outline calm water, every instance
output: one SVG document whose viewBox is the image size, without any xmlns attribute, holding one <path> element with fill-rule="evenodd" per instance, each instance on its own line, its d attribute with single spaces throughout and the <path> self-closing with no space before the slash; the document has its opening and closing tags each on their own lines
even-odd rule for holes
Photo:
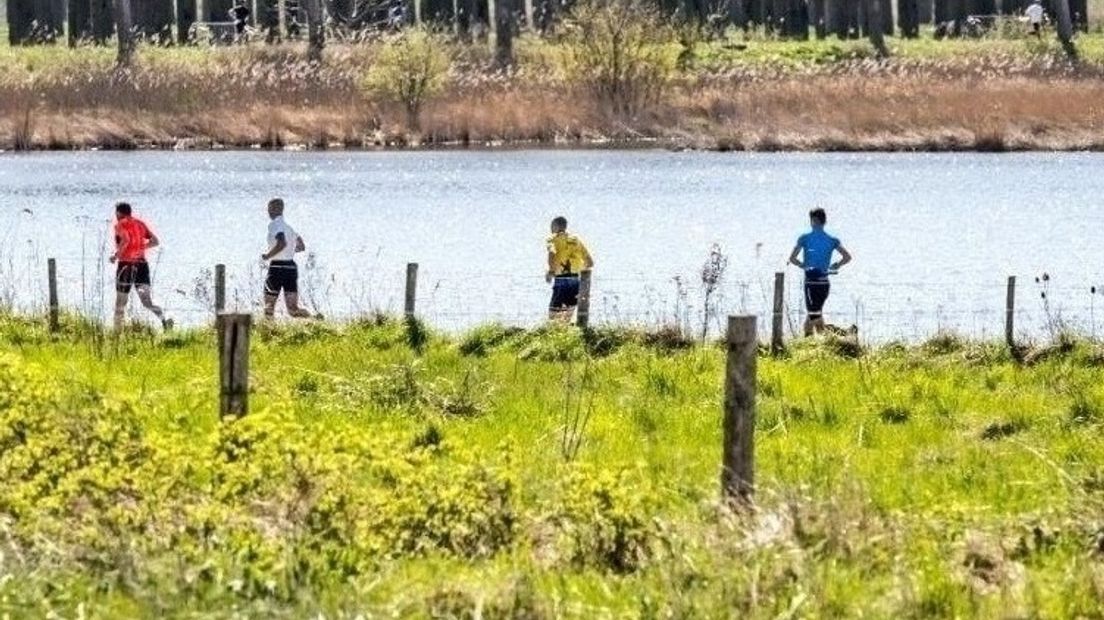
<svg viewBox="0 0 1104 620">
<path fill-rule="evenodd" d="M 1104 156 L 1085 154 L 808 155 L 574 151 L 529 152 L 363 153 L 98 153 L 0 156 L 1 291 L 8 302 L 29 310 L 45 303 L 45 258 L 58 257 L 63 303 L 86 313 L 100 314 L 110 302 L 111 273 L 103 251 L 114 201 L 126 198 L 161 237 L 165 248 L 152 256 L 156 296 L 184 324 L 209 320 L 206 293 L 213 264 L 227 264 L 233 306 L 255 308 L 262 278 L 258 257 L 265 248 L 265 200 L 278 194 L 289 202 L 288 220 L 305 238 L 313 256 L 304 282 L 308 299 L 331 317 L 401 308 L 405 263 L 420 262 L 420 312 L 441 327 L 458 328 L 491 320 L 530 324 L 540 321 L 546 301 L 543 242 L 551 216 L 565 214 L 596 256 L 594 313 L 599 321 L 653 324 L 677 320 L 701 328 L 699 272 L 714 242 L 731 258 L 718 301 L 721 312 L 764 312 L 774 271 L 780 270 L 813 204 L 829 209 L 830 228 L 856 256 L 856 263 L 836 279 L 828 310 L 833 323 L 859 325 L 870 338 L 922 338 L 943 327 L 991 337 L 1002 329 L 1006 276 L 1020 276 L 1020 327 L 1037 334 L 1049 324 L 1034 276 L 1050 273 L 1049 315 L 1096 332 L 1093 285 L 1103 283 L 1100 240 Z M 793 285 L 787 293 L 788 323 L 800 322 L 800 294 Z M 798 284 L 798 271 L 787 268 L 788 282 Z"/>
</svg>

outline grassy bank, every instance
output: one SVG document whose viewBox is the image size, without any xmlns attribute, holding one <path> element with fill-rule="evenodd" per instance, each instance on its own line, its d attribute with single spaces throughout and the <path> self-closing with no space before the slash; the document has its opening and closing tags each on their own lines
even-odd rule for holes
<svg viewBox="0 0 1104 620">
<path fill-rule="evenodd" d="M 1016 37 L 950 41 L 891 40 L 893 58 L 880 62 L 865 41 L 786 42 L 736 35 L 720 40 L 706 40 L 671 32 L 648 40 L 644 71 L 624 83 L 602 84 L 604 67 L 568 39 L 552 42 L 521 38 L 514 69 L 497 71 L 488 48 L 433 39 L 430 53 L 444 63 L 413 115 L 394 82 L 411 60 L 395 52 L 396 41 L 331 46 L 321 67 L 307 65 L 301 47 L 176 48 L 141 47 L 137 67 L 123 74 L 113 70 L 113 50 L 105 48 L 0 48 L 0 147 L 10 149 L 131 148 L 380 148 L 412 146 L 580 145 L 636 143 L 724 150 L 1095 150 L 1104 147 L 1104 81 L 1104 34 L 1085 34 L 1078 39 L 1082 63 L 1070 66 L 1055 43 Z"/>
<path fill-rule="evenodd" d="M 783 359 L 760 358 L 758 439 L 759 507 L 753 515 L 732 516 L 717 507 L 722 357 L 720 348 L 693 346 L 672 335 L 605 330 L 584 339 L 573 329 L 520 332 L 487 326 L 455 340 L 390 321 L 259 329 L 254 335 L 252 414 L 242 420 L 217 423 L 212 335 L 209 331 L 97 341 L 75 326 L 53 338 L 37 323 L 4 318 L 0 338 L 8 352 L 0 363 L 1 610 L 17 617 L 247 616 L 573 618 L 870 617 L 1099 617 L 1104 589 L 1104 394 L 1098 380 L 1103 357 L 1096 344 L 1070 342 L 1025 366 L 998 348 L 943 336 L 923 345 L 863 350 L 835 341 L 797 343 Z"/>
</svg>

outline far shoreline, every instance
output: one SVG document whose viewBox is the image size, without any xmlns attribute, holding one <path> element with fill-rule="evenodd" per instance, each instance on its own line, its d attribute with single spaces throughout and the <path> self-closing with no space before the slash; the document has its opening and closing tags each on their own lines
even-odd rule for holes
<svg viewBox="0 0 1104 620">
<path fill-rule="evenodd" d="M 629 140 L 608 139 L 551 141 L 527 140 L 466 142 L 460 141 L 434 142 L 394 142 L 386 144 L 350 145 L 338 142 L 322 145 L 303 143 L 293 143 L 280 146 L 224 143 L 213 140 L 182 139 L 171 143 L 146 141 L 69 145 L 36 145 L 29 148 L 0 148 L 0 156 L 13 156 L 48 153 L 129 153 L 254 153 L 314 153 L 337 152 L 360 153 L 399 153 L 468 152 L 504 153 L 527 151 L 649 151 L 701 153 L 796 154 L 912 154 L 927 153 L 931 154 L 974 153 L 980 154 L 1047 153 L 1104 153 L 1104 140 L 1089 143 L 1049 144 L 1045 146 L 1019 143 L 1007 144 L 974 144 L 935 140 L 919 144 L 905 144 L 880 141 L 859 141 L 853 144 L 834 142 L 828 146 L 812 145 L 795 145 L 771 139 L 743 144 L 722 143 L 709 145 L 658 138 L 638 138 Z"/>
</svg>

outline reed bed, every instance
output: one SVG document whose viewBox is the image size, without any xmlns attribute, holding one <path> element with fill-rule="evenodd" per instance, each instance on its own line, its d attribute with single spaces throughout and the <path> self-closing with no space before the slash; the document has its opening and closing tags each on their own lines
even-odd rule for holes
<svg viewBox="0 0 1104 620">
<path fill-rule="evenodd" d="M 571 144 L 644 142 L 684 148 L 770 150 L 1096 150 L 1104 145 L 1102 100 L 1104 67 L 1098 59 L 1092 34 L 1084 61 L 1074 66 L 1048 45 L 1033 42 L 978 44 L 974 53 L 951 55 L 927 53 L 931 41 L 897 49 L 898 55 L 885 62 L 870 58 L 864 43 L 822 44 L 761 43 L 736 51 L 707 42 L 684 51 L 659 100 L 630 113 L 612 111 L 602 98 L 561 69 L 562 44 L 522 40 L 514 69 L 495 70 L 485 47 L 445 44 L 450 63 L 443 89 L 425 102 L 416 128 L 402 105 L 365 87 L 365 78 L 374 66 L 381 43 L 331 46 L 322 65 L 310 65 L 298 46 L 191 49 L 142 48 L 138 66 L 123 72 L 114 69 L 109 49 L 12 49 L 0 51 L 0 149 L 170 148 L 371 148 L 425 145 Z"/>
</svg>

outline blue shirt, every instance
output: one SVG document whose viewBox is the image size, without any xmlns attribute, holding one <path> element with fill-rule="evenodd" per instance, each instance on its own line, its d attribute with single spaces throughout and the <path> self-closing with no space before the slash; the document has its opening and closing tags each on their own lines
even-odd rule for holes
<svg viewBox="0 0 1104 620">
<path fill-rule="evenodd" d="M 818 275 L 826 276 L 830 270 L 834 251 L 840 247 L 840 241 L 820 228 L 815 228 L 809 232 L 800 236 L 797 242 L 797 247 L 803 251 L 803 261 L 806 272 L 815 271 L 820 273 Z"/>
</svg>

